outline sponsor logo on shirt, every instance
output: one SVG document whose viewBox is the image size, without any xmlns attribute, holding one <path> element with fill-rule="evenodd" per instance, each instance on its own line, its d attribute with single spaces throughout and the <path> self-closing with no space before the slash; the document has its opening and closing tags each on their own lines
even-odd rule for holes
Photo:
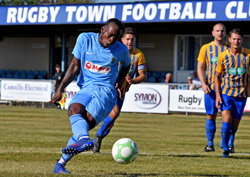
<svg viewBox="0 0 250 177">
<path fill-rule="evenodd" d="M 245 73 L 246 72 L 245 68 L 230 68 L 228 71 L 229 74 L 234 75 L 238 74 L 241 75 Z"/>
<path fill-rule="evenodd" d="M 218 57 L 213 57 L 211 60 L 211 62 L 216 64 L 218 60 Z"/>
<path fill-rule="evenodd" d="M 89 70 L 89 71 L 97 73 L 101 73 L 105 74 L 109 73 L 111 69 L 110 68 L 112 67 L 108 66 L 103 66 L 93 63 L 86 61 L 85 64 L 85 69 Z"/>
<path fill-rule="evenodd" d="M 245 73 L 246 72 L 245 68 L 237 68 L 237 73 L 241 75 Z"/>
</svg>

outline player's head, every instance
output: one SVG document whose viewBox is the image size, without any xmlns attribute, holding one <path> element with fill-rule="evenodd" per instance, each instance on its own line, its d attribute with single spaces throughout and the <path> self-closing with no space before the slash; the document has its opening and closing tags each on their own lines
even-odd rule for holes
<svg viewBox="0 0 250 177">
<path fill-rule="evenodd" d="M 122 36 L 121 40 L 123 43 L 124 44 L 128 47 L 128 50 L 132 53 L 134 49 L 135 45 L 135 40 L 136 42 L 135 36 L 136 38 L 136 32 L 133 28 L 129 27 L 128 27 L 126 28 L 125 29 L 125 30 Z"/>
<path fill-rule="evenodd" d="M 214 38 L 214 40 L 219 42 L 223 41 L 226 35 L 226 28 L 222 23 L 218 23 L 214 25 L 213 28 L 212 34 Z"/>
<path fill-rule="evenodd" d="M 231 48 L 238 49 L 240 49 L 242 45 L 243 41 L 244 34 L 243 33 L 240 29 L 232 29 L 234 30 L 230 31 L 230 34 L 228 40 L 230 44 Z"/>
<path fill-rule="evenodd" d="M 124 24 L 122 22 L 115 18 L 112 18 L 108 20 L 101 29 L 101 32 L 99 36 L 99 40 L 100 44 L 104 47 L 108 47 L 113 44 L 120 38 L 124 31 Z"/>
</svg>

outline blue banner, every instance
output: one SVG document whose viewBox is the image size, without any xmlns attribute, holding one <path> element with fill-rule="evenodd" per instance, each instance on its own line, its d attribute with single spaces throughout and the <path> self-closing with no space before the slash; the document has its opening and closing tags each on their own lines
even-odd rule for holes
<svg viewBox="0 0 250 177">
<path fill-rule="evenodd" d="M 185 22 L 208 21 L 248 21 L 250 18 L 250 1 L 190 1 L 182 2 L 173 1 L 169 2 L 148 2 L 140 3 L 106 4 L 95 4 L 73 5 L 60 5 L 38 6 L 0 6 L 0 25 L 11 25 L 56 24 L 93 24 L 104 23 L 110 18 L 117 18 L 126 23 L 139 23 L 162 22 Z"/>
</svg>

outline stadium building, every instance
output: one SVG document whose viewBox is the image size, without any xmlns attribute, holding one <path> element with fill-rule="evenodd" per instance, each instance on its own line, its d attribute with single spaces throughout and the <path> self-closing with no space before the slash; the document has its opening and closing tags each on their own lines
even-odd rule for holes
<svg viewBox="0 0 250 177">
<path fill-rule="evenodd" d="M 66 5 L 17 6 L 0 6 L 0 70 L 34 70 L 43 70 L 47 72 L 46 78 L 51 78 L 54 72 L 55 65 L 59 62 L 62 66 L 62 70 L 66 70 L 72 58 L 72 53 L 77 36 L 82 32 L 97 32 L 103 24 L 110 18 L 118 18 L 128 26 L 134 27 L 138 31 L 137 40 L 137 47 L 141 49 L 144 53 L 147 61 L 149 71 L 154 71 L 158 74 L 151 76 L 155 78 L 155 82 L 160 82 L 166 72 L 173 72 L 174 82 L 186 82 L 189 74 L 196 69 L 197 64 L 196 60 L 201 46 L 213 39 L 211 35 L 212 28 L 215 23 L 221 22 L 227 26 L 227 33 L 234 28 L 239 28 L 245 33 L 244 43 L 243 47 L 250 48 L 250 39 L 248 27 L 248 22 L 250 18 L 250 1 L 235 1 L 219 0 L 217 1 L 163 1 L 159 2 L 151 1 L 143 2 L 123 3 L 88 4 Z"/>
</svg>

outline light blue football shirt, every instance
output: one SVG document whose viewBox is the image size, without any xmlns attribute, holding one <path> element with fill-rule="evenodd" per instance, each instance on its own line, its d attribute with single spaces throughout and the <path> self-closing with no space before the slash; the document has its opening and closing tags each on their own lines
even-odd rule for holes
<svg viewBox="0 0 250 177">
<path fill-rule="evenodd" d="M 102 47 L 98 40 L 99 33 L 81 33 L 78 37 L 74 48 L 72 53 L 75 57 L 81 61 L 81 72 L 82 76 L 78 78 L 77 85 L 83 85 L 83 87 L 88 86 L 86 85 L 93 84 L 102 85 L 113 88 L 115 84 L 118 74 L 118 65 L 119 61 L 123 66 L 130 66 L 131 61 L 128 49 L 125 45 L 118 41 L 106 48 Z"/>
</svg>

